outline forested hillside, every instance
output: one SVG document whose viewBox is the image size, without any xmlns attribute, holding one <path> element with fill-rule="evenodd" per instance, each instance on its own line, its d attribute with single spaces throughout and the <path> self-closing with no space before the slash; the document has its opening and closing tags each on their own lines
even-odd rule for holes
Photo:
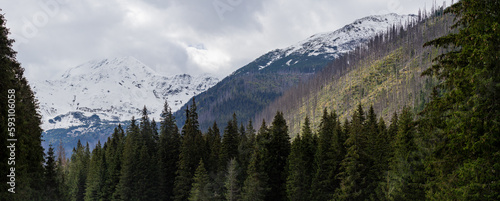
<svg viewBox="0 0 500 201">
<path fill-rule="evenodd" d="M 327 64 L 345 53 L 353 50 L 358 46 L 365 44 L 376 34 L 395 24 L 399 24 L 403 21 L 416 18 L 416 15 L 400 15 L 392 13 L 383 15 L 374 15 L 359 19 L 333 32 L 323 33 L 314 35 L 296 44 L 286 48 L 273 50 L 265 54 L 239 69 L 205 92 L 195 96 L 199 109 L 200 126 L 204 131 L 215 121 L 221 122 L 223 126 L 231 117 L 233 113 L 237 114 L 244 123 L 268 106 L 271 102 L 280 97 L 290 88 L 308 80 L 312 76 L 321 71 Z M 178 126 L 182 126 L 185 120 L 184 111 L 188 104 L 173 114 L 178 121 Z"/>
<path fill-rule="evenodd" d="M 406 22 L 405 26 L 394 26 L 385 33 L 377 35 L 365 46 L 359 47 L 354 51 L 342 56 L 331 63 L 320 73 L 306 82 L 290 89 L 255 117 L 256 121 L 263 119 L 270 120 L 277 111 L 285 111 L 285 118 L 289 122 L 291 133 L 294 137 L 300 131 L 301 123 L 306 116 L 310 117 L 313 128 L 318 128 L 323 109 L 335 110 L 341 119 L 351 117 L 358 104 L 367 105 L 373 105 L 375 111 L 387 121 L 394 112 L 401 111 L 404 106 L 410 106 L 415 113 L 421 111 L 429 100 L 433 88 L 439 80 L 429 77 L 424 77 L 420 75 L 432 65 L 432 59 L 445 50 L 428 47 L 423 47 L 423 43 L 449 33 L 452 22 L 453 16 L 449 15 L 443 15 L 443 8 L 433 10 L 427 15 L 425 11 L 414 20 Z"/>
<path fill-rule="evenodd" d="M 300 114 L 291 109 L 275 112 L 270 120 L 259 120 L 259 127 L 252 121 L 242 125 L 235 114 L 220 128 L 216 121 L 203 133 L 200 127 L 197 102 L 194 98 L 184 111 L 184 127 L 178 128 L 168 101 L 164 105 L 159 123 L 150 118 L 145 106 L 140 119 L 132 118 L 128 128 L 116 127 L 111 137 L 93 148 L 87 143 L 78 142 L 69 159 L 65 158 L 65 149 L 60 145 L 55 152 L 51 146 L 44 161 L 40 138 L 40 119 L 36 111 L 36 102 L 22 74 L 23 70 L 17 62 L 1 14 L 0 40 L 1 62 L 0 69 L 7 79 L 0 80 L 2 90 L 16 95 L 16 136 L 15 167 L 16 195 L 6 189 L 13 188 L 4 176 L 0 200 L 173 200 L 177 201 L 234 200 L 254 201 L 309 200 L 316 201 L 339 200 L 500 200 L 500 192 L 500 89 L 500 2 L 493 0 L 462 0 L 445 10 L 436 9 L 430 18 L 423 17 L 417 24 L 411 23 L 407 29 L 395 28 L 386 35 L 378 36 L 368 46 L 373 50 L 361 49 L 340 59 L 330 66 L 323 80 L 307 83 L 311 87 L 316 87 L 312 92 L 320 94 L 332 83 L 345 77 L 352 79 L 346 85 L 347 93 L 333 91 L 329 96 L 353 109 L 341 114 L 328 105 L 314 104 L 312 110 L 319 110 L 318 125 L 313 127 L 308 114 L 301 114 L 300 127 L 299 135 L 291 140 L 291 127 L 286 118 L 290 113 Z M 12 161 L 11 142 L 2 139 L 13 139 L 8 110 L 10 96 L 2 96 L 1 113 L 2 161 Z M 2 172 L 8 176 L 12 171 L 7 162 L 1 164 Z M 374 96 L 372 92 L 387 89 L 388 96 Z M 412 94 L 422 90 L 420 103 Z M 425 79 L 429 79 L 428 86 L 417 84 Z M 417 67 L 431 62 L 431 67 Z M 381 97 L 372 99 L 362 97 Z M 422 33 L 425 37 L 416 37 Z"/>
</svg>

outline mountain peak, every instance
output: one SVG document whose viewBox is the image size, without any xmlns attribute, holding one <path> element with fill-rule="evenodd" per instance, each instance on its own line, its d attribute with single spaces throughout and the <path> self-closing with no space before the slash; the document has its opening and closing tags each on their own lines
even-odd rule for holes
<svg viewBox="0 0 500 201">
<path fill-rule="evenodd" d="M 95 60 L 84 63 L 68 70 L 58 79 L 34 83 L 33 88 L 40 103 L 40 111 L 43 117 L 43 129 L 52 129 L 78 125 L 82 122 L 69 118 L 76 112 L 87 117 L 97 115 L 101 120 L 118 121 L 127 121 L 133 116 L 137 116 L 142 108 L 146 105 L 149 109 L 152 116 L 159 116 L 163 107 L 164 102 L 168 101 L 172 111 L 176 111 L 193 96 L 206 90 L 217 83 L 218 79 L 207 75 L 193 76 L 186 74 L 166 76 L 160 74 L 133 57 L 119 57 L 117 58 Z M 69 120 L 64 123 L 64 119 Z"/>
<path fill-rule="evenodd" d="M 156 72 L 137 59 L 131 56 L 124 57 L 118 57 L 114 58 L 106 59 L 93 60 L 80 65 L 70 69 L 65 72 L 61 77 L 65 79 L 77 78 L 92 77 L 92 75 L 103 75 L 107 76 L 114 75 L 121 75 L 130 73 L 134 74 L 138 73 L 143 74 L 152 75 L 156 74 Z"/>
</svg>

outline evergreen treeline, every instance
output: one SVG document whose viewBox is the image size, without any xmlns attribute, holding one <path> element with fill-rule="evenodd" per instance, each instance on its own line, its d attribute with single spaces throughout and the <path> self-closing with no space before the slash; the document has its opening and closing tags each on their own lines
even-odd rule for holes
<svg viewBox="0 0 500 201">
<path fill-rule="evenodd" d="M 23 74 L 24 70 L 16 59 L 16 53 L 12 48 L 14 40 L 8 38 L 9 31 L 6 27 L 6 22 L 3 14 L 0 14 L 0 128 L 0 175 L 0 200 L 49 200 L 57 189 L 54 189 L 54 172 L 51 170 L 54 166 L 54 160 L 50 160 L 50 154 L 54 152 L 48 151 L 49 159 L 44 165 L 44 151 L 41 145 L 41 140 L 42 129 L 40 128 L 41 118 L 37 111 L 38 105 L 33 93 L 28 83 Z"/>
<path fill-rule="evenodd" d="M 61 143 L 55 152 L 50 146 L 45 161 L 41 141 L 40 118 L 36 111 L 37 105 L 29 86 L 22 75 L 23 70 L 15 59 L 2 14 L 0 32 L 1 70 L 6 79 L 0 80 L 0 90 L 15 89 L 17 99 L 16 134 L 16 194 L 9 194 L 5 176 L 0 200 L 253 200 L 489 200 L 500 200 L 500 106 L 498 102 L 500 91 L 500 40 L 499 23 L 500 2 L 493 0 L 462 0 L 448 8 L 445 12 L 454 14 L 457 31 L 424 44 L 447 49 L 434 60 L 434 65 L 423 75 L 434 76 L 441 81 L 435 88 L 431 100 L 420 114 L 414 114 L 413 108 L 404 107 L 400 113 L 394 113 L 389 124 L 377 115 L 373 106 L 367 109 L 358 104 L 350 119 L 340 119 L 336 112 L 324 109 L 318 128 L 313 130 L 309 118 L 304 118 L 300 134 L 291 143 L 287 123 L 282 112 L 277 112 L 269 125 L 263 120 L 259 129 L 255 129 L 251 121 L 244 126 L 234 114 L 221 131 L 215 122 L 206 133 L 201 133 L 195 100 L 185 111 L 185 124 L 179 131 L 169 107 L 165 104 L 159 125 L 148 117 L 148 110 L 144 108 L 140 120 L 132 119 L 130 126 L 124 129 L 119 125 L 104 144 L 99 143 L 91 150 L 88 144 L 77 143 L 69 160 L 65 158 L 65 151 Z M 7 106 L 0 104 L 2 141 L 1 160 L 7 162 L 10 152 L 7 148 L 8 139 Z M 1 171 L 8 175 L 8 163 L 1 163 Z M 7 96 L 1 96 L 0 100 L 7 102 Z"/>
</svg>

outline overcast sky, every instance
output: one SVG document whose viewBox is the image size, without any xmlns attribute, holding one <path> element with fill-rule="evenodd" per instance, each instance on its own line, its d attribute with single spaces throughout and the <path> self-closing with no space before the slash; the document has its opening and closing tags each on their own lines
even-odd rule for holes
<svg viewBox="0 0 500 201">
<path fill-rule="evenodd" d="M 14 48 L 18 53 L 17 58 L 25 69 L 28 80 L 53 79 L 68 69 L 90 60 L 128 56 L 132 56 L 164 75 L 210 73 L 222 78 L 270 50 L 286 47 L 317 33 L 333 31 L 355 20 L 369 15 L 393 13 L 404 14 L 416 14 L 419 8 L 429 10 L 435 0 L 274 0 L 1 0 L 0 8 L 5 16 L 11 33 L 10 37 L 16 40 Z M 442 5 L 443 1 L 438 0 L 438 5 Z"/>
</svg>

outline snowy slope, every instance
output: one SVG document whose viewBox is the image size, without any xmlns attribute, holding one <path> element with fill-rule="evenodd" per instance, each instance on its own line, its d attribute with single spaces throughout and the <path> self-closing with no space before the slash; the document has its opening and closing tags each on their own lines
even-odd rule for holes
<svg viewBox="0 0 500 201">
<path fill-rule="evenodd" d="M 171 76 L 160 75 L 150 68 L 133 57 L 98 60 L 82 64 L 65 72 L 59 79 L 33 83 L 35 93 L 40 103 L 40 110 L 43 122 L 42 127 L 46 130 L 90 124 L 104 120 L 117 122 L 130 120 L 133 116 L 140 117 L 140 112 L 145 105 L 151 113 L 150 117 L 159 118 L 165 100 L 167 100 L 173 111 L 177 110 L 192 97 L 206 90 L 217 83 L 218 79 L 209 75 L 203 75 L 195 77 L 186 74 Z"/>
<path fill-rule="evenodd" d="M 377 34 L 385 32 L 394 25 L 397 26 L 404 24 L 408 21 L 416 19 L 417 15 L 400 15 L 392 13 L 391 14 L 370 16 L 359 19 L 335 31 L 331 32 L 316 34 L 306 39 L 286 48 L 273 50 L 260 57 L 248 65 L 246 65 L 252 68 L 243 68 L 235 72 L 235 74 L 242 72 L 256 70 L 262 70 L 270 66 L 277 67 L 290 67 L 307 60 L 309 63 L 311 59 L 330 60 L 336 58 L 342 54 L 353 50 L 358 46 L 367 42 Z M 250 65 L 253 63 L 257 65 Z"/>
</svg>

